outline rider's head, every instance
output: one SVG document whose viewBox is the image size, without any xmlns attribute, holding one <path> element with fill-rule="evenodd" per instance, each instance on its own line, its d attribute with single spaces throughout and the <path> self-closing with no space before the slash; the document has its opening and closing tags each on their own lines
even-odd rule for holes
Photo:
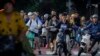
<svg viewBox="0 0 100 56">
<path fill-rule="evenodd" d="M 12 1 L 7 1 L 4 3 L 4 7 L 3 7 L 6 13 L 11 13 L 13 11 L 13 7 L 14 5 Z"/>
<path fill-rule="evenodd" d="M 63 14 L 62 12 L 62 22 L 66 22 L 67 14 L 65 11 Z"/>
<path fill-rule="evenodd" d="M 57 18 L 56 15 L 52 15 L 52 20 L 55 21 L 56 21 Z"/>
<path fill-rule="evenodd" d="M 92 22 L 95 23 L 96 23 L 98 19 L 98 15 L 97 14 L 93 14 L 95 15 L 92 15 Z"/>
<path fill-rule="evenodd" d="M 62 13 L 60 13 L 59 15 L 59 19 L 61 22 L 62 18 Z"/>
<path fill-rule="evenodd" d="M 51 15 L 56 15 L 56 11 L 54 9 L 51 11 Z"/>
<path fill-rule="evenodd" d="M 64 29 L 60 28 L 59 31 L 60 32 L 64 32 Z"/>
</svg>

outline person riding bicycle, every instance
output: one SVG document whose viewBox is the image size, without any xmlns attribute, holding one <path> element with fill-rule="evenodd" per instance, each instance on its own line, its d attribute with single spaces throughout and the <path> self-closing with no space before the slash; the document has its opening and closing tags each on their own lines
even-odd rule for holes
<svg viewBox="0 0 100 56">
<path fill-rule="evenodd" d="M 100 42 L 100 22 L 98 20 L 98 15 L 94 14 L 93 16 L 92 14 L 92 22 L 84 29 L 89 29 L 91 37 L 91 40 L 92 42 L 91 46 L 88 51 L 90 52 L 91 50 L 97 42 Z M 94 51 L 92 54 L 94 56 L 96 53 L 94 55 Z"/>
<path fill-rule="evenodd" d="M 56 43 L 54 50 L 55 49 L 54 51 L 54 55 L 58 54 L 57 53 L 57 43 L 61 42 L 64 46 L 64 52 L 66 56 L 68 52 L 69 53 L 67 49 L 66 36 L 68 33 L 69 35 L 68 26 L 68 22 L 66 22 L 66 14 L 64 12 L 62 15 L 62 19 L 60 23 L 59 23 L 57 28 L 59 28 L 60 29 L 58 33 L 57 32 Z"/>
<path fill-rule="evenodd" d="M 63 32 L 66 30 L 63 29 L 59 29 L 59 31 L 57 35 L 56 42 L 56 50 L 57 52 L 58 43 L 61 43 L 63 45 L 63 49 L 65 56 L 67 56 L 68 50 L 67 49 L 66 38 L 66 34 Z"/>
</svg>

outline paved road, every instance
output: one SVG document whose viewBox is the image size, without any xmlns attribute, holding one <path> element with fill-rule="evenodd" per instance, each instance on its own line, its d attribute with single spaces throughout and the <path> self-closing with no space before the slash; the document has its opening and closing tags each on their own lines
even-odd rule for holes
<svg viewBox="0 0 100 56">
<path fill-rule="evenodd" d="M 42 52 L 42 55 L 38 55 L 38 50 L 35 50 L 35 54 L 37 54 L 37 56 L 58 56 L 56 55 L 52 55 L 52 52 L 44 48 L 41 48 Z M 72 50 L 72 56 L 77 56 L 78 52 L 78 50 Z M 86 53 L 82 53 L 82 55 L 80 56 L 92 56 L 90 54 Z M 100 52 L 97 52 L 99 53 L 95 56 L 100 56 Z"/>
<path fill-rule="evenodd" d="M 36 48 L 35 53 L 37 56 L 58 56 L 56 55 L 52 55 L 52 53 L 49 49 L 43 48 L 41 48 L 42 51 L 42 55 L 38 55 L 38 50 Z M 72 55 L 73 56 L 77 56 L 78 52 L 78 48 L 75 48 L 71 51 Z M 82 55 L 80 56 L 92 56 L 90 54 L 86 53 L 82 53 Z M 100 50 L 97 55 L 95 56 L 100 56 Z M 95 44 L 95 48 L 94 46 L 93 50 L 96 49 L 97 44 L 96 46 Z M 100 48 L 100 45 L 99 46 Z"/>
</svg>

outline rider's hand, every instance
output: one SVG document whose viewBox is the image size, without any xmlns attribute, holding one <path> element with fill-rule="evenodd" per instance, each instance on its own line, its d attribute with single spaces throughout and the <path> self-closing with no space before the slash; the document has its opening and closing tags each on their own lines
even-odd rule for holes
<svg viewBox="0 0 100 56">
<path fill-rule="evenodd" d="M 72 30 L 72 28 L 67 29 L 70 30 Z"/>
<path fill-rule="evenodd" d="M 46 27 L 46 29 L 49 29 L 49 27 Z"/>
<path fill-rule="evenodd" d="M 45 23 L 44 25 L 43 23 L 42 27 L 46 27 Z"/>
<path fill-rule="evenodd" d="M 100 35 L 100 32 L 98 32 L 97 35 Z"/>
<path fill-rule="evenodd" d="M 36 25 L 38 26 L 34 28 L 36 29 L 40 29 L 41 27 L 41 25 Z"/>
</svg>

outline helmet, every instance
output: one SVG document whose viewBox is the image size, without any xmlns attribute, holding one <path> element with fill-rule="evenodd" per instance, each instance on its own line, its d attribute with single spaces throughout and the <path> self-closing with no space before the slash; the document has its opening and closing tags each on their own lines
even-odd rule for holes
<svg viewBox="0 0 100 56">
<path fill-rule="evenodd" d="M 99 15 L 96 14 L 92 15 L 91 19 L 92 18 L 97 18 L 98 20 L 98 16 Z"/>
<path fill-rule="evenodd" d="M 34 13 L 30 12 L 29 11 L 28 16 L 30 16 Z"/>
<path fill-rule="evenodd" d="M 59 29 L 59 32 L 64 32 L 66 30 L 62 29 Z"/>
<path fill-rule="evenodd" d="M 49 14 L 44 14 L 44 17 L 48 18 L 49 16 Z"/>
</svg>

